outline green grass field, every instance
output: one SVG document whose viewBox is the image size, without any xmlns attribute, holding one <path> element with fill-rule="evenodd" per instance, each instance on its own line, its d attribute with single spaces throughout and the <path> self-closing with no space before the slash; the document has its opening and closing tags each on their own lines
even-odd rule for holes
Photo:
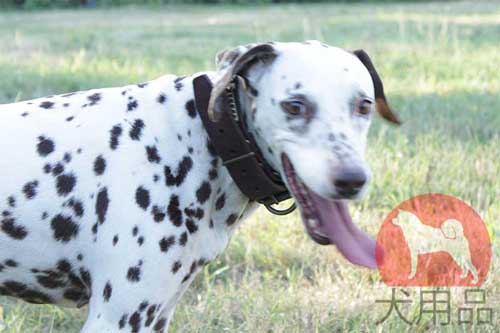
<svg viewBox="0 0 500 333">
<path fill-rule="evenodd" d="M 184 74 L 214 68 L 213 60 L 217 50 L 243 43 L 272 40 L 285 41 L 315 39 L 346 48 L 364 48 L 369 52 L 384 80 L 387 95 L 404 120 L 404 126 L 396 128 L 375 119 L 368 146 L 368 160 L 372 167 L 374 178 L 367 198 L 351 207 L 354 219 L 375 236 L 385 216 L 399 202 L 417 194 L 437 192 L 453 195 L 472 205 L 486 222 L 493 242 L 492 266 L 486 284 L 487 306 L 494 308 L 494 325 L 458 325 L 456 309 L 463 303 L 463 289 L 452 288 L 452 326 L 435 325 L 425 316 L 418 325 L 408 326 L 394 314 L 383 324 L 375 324 L 385 313 L 387 307 L 374 301 L 389 298 L 391 290 L 380 282 L 378 273 L 356 268 L 346 262 L 333 247 L 320 247 L 308 239 L 297 215 L 280 218 L 261 210 L 238 230 L 227 251 L 200 274 L 178 307 L 171 326 L 172 332 L 404 332 L 438 331 L 447 332 L 500 332 L 500 268 L 499 259 L 500 175 L 500 5 L 494 1 L 457 3 L 358 5 L 286 5 L 271 7 L 171 7 L 0 13 L 0 102 L 9 102 L 71 91 L 146 81 L 167 73 Z M 85 318 L 86 310 L 31 305 L 2 296 L 3 316 L 0 332 L 78 332 Z M 415 303 L 402 310 L 417 313 L 418 290 L 410 290 Z"/>
</svg>

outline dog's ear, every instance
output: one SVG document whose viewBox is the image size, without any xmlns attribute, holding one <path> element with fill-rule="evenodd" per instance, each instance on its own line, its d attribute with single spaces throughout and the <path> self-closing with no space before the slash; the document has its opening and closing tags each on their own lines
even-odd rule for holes
<svg viewBox="0 0 500 333">
<path fill-rule="evenodd" d="M 372 79 L 374 87 L 375 100 L 376 108 L 377 112 L 385 119 L 392 123 L 400 125 L 401 123 L 398 115 L 390 108 L 386 99 L 382 82 L 369 56 L 365 51 L 360 49 L 352 52 L 363 64 L 367 69 Z"/>
<path fill-rule="evenodd" d="M 215 82 L 210 98 L 208 108 L 208 115 L 212 121 L 219 121 L 221 109 L 218 105 L 218 101 L 222 94 L 236 75 L 243 75 L 250 69 L 250 67 L 258 63 L 269 64 L 276 58 L 277 52 L 271 43 L 265 43 L 263 44 L 252 44 L 241 46 L 231 50 L 225 50 L 218 53 L 216 57 L 216 61 L 219 71 L 223 73 Z"/>
</svg>

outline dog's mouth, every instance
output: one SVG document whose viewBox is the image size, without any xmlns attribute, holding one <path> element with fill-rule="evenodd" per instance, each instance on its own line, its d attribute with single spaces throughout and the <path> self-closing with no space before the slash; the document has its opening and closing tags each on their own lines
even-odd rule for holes
<svg viewBox="0 0 500 333">
<path fill-rule="evenodd" d="M 347 260 L 355 264 L 370 268 L 377 268 L 375 257 L 376 242 L 364 232 L 354 225 L 348 210 L 347 203 L 345 200 L 335 200 L 324 198 L 310 190 L 302 181 L 297 174 L 290 160 L 287 155 L 282 153 L 282 162 L 287 184 L 298 204 L 303 222 L 310 237 L 319 244 L 324 245 L 334 244 Z"/>
</svg>

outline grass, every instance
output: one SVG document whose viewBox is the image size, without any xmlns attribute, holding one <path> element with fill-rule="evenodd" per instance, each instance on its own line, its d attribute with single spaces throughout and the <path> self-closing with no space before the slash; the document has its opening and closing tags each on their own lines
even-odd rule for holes
<svg viewBox="0 0 500 333">
<path fill-rule="evenodd" d="M 394 315 L 381 325 L 375 325 L 387 308 L 374 300 L 389 298 L 391 290 L 380 282 L 378 274 L 351 266 L 331 247 L 319 247 L 307 238 L 297 216 L 274 217 L 263 211 L 244 223 L 233 239 L 227 251 L 200 274 L 178 307 L 171 328 L 173 332 L 418 332 L 429 331 L 452 332 L 498 332 L 500 328 L 500 268 L 498 262 L 500 252 L 498 220 L 500 213 L 500 86 L 498 40 L 500 33 L 500 7 L 495 1 L 454 3 L 357 5 L 290 5 L 251 7 L 168 7 L 0 13 L 0 103 L 77 90 L 145 81 L 167 73 L 184 74 L 213 68 L 213 58 L 218 49 L 254 41 L 318 39 L 337 46 L 366 49 L 375 61 L 393 105 L 399 110 L 406 124 L 395 129 L 377 120 L 370 134 L 368 158 L 375 176 L 368 197 L 350 208 L 357 222 L 372 234 L 376 234 L 386 214 L 401 201 L 420 193 L 437 192 L 451 194 L 472 205 L 485 220 L 493 241 L 492 267 L 486 283 L 487 305 L 495 310 L 494 325 L 457 325 L 456 309 L 463 303 L 463 289 L 452 288 L 452 326 L 434 325 L 427 316 L 418 325 L 408 326 Z M 1 297 L 5 317 L 0 332 L 78 332 L 85 318 L 85 310 L 63 309 L 51 306 L 35 306 Z M 414 314 L 419 304 L 412 304 L 404 309 Z M 419 290 L 410 290 L 416 302 Z"/>
</svg>

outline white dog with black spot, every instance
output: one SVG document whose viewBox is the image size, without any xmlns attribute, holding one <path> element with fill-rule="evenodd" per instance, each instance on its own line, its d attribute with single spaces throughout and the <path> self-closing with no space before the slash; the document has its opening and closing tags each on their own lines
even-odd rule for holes
<svg viewBox="0 0 500 333">
<path fill-rule="evenodd" d="M 477 284 L 478 278 L 477 268 L 472 264 L 469 242 L 464 233 L 463 227 L 460 221 L 453 219 L 449 219 L 443 222 L 438 228 L 422 223 L 418 217 L 412 213 L 404 210 L 399 210 L 397 217 L 392 220 L 393 224 L 401 228 L 406 242 L 410 252 L 410 272 L 407 279 L 413 279 L 417 273 L 418 259 L 420 254 L 427 254 L 440 252 L 444 252 L 450 255 L 453 260 L 462 270 L 461 279 L 466 278 L 470 272 L 473 278 L 472 282 Z"/>
<path fill-rule="evenodd" d="M 397 123 L 398 119 L 387 105 L 380 80 L 367 54 L 362 51 L 349 52 L 317 42 L 300 43 L 272 43 L 249 45 L 219 53 L 219 70 L 185 77 L 165 76 L 147 83 L 54 96 L 0 106 L 0 209 L 0 293 L 33 302 L 83 306 L 88 303 L 88 318 L 81 332 L 90 333 L 123 332 L 161 332 L 166 330 L 176 304 L 201 267 L 223 252 L 243 214 L 255 205 L 239 189 L 211 145 L 194 103 L 193 79 L 202 74 L 211 77 L 213 89 L 209 113 L 216 121 L 218 111 L 216 101 L 233 76 L 239 76 L 245 83 L 239 92 L 242 96 L 241 112 L 265 159 L 281 176 L 298 204 L 307 232 L 319 244 L 335 244 L 348 261 L 374 268 L 375 242 L 351 222 L 346 200 L 359 198 L 365 191 L 370 175 L 364 157 L 367 132 L 375 109 L 386 119 Z"/>
</svg>

